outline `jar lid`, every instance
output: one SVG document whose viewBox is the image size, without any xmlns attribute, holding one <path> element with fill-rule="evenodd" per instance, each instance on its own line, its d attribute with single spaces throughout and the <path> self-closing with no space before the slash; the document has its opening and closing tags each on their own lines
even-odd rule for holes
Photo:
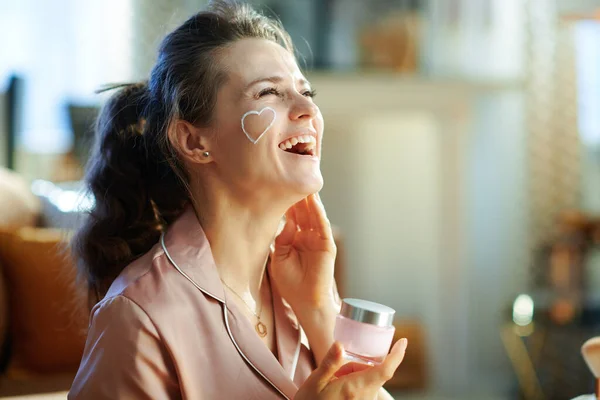
<svg viewBox="0 0 600 400">
<path fill-rule="evenodd" d="M 383 327 L 392 326 L 395 310 L 384 305 L 369 301 L 359 299 L 347 298 L 343 300 L 340 314 L 345 317 L 356 321 Z"/>
</svg>

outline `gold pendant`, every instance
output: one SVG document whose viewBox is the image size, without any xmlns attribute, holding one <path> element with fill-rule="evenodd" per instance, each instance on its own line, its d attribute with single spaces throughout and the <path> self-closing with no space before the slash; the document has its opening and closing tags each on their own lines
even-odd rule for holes
<svg viewBox="0 0 600 400">
<path fill-rule="evenodd" d="M 267 328 L 260 320 L 255 326 L 256 331 L 260 337 L 265 337 L 267 334 Z"/>
</svg>

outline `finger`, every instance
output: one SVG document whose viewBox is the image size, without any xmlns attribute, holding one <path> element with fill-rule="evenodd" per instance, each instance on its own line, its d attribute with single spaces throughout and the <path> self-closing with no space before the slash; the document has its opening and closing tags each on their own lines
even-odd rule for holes
<svg viewBox="0 0 600 400">
<path fill-rule="evenodd" d="M 285 215 L 286 219 L 292 219 L 295 225 L 297 225 L 297 220 L 294 205 L 287 210 Z"/>
<path fill-rule="evenodd" d="M 309 210 L 306 197 L 292 206 L 295 213 L 296 221 L 298 225 L 301 230 L 310 230 L 310 221 Z"/>
<path fill-rule="evenodd" d="M 309 210 L 309 214 L 310 224 L 311 230 L 320 231 L 319 214 L 321 211 L 317 203 L 315 194 L 308 196 L 307 203 Z"/>
<path fill-rule="evenodd" d="M 288 246 L 293 243 L 295 235 L 297 231 L 296 222 L 291 213 L 286 213 L 286 217 L 285 224 L 282 230 L 275 240 L 275 251 L 283 246 Z"/>
<path fill-rule="evenodd" d="M 391 351 L 385 359 L 380 365 L 376 366 L 365 372 L 362 384 L 364 386 L 378 385 L 380 386 L 392 378 L 396 370 L 403 360 L 407 346 L 407 339 L 403 338 L 395 343 Z"/>
<path fill-rule="evenodd" d="M 337 371 L 336 370 L 335 376 L 339 378 L 356 372 L 360 372 L 373 367 L 372 365 L 365 364 L 363 363 L 352 362 L 345 364 Z"/>
<path fill-rule="evenodd" d="M 341 368 L 344 363 L 344 356 L 343 358 L 344 351 L 342 346 L 338 341 L 333 344 L 317 369 L 311 374 L 307 380 L 307 384 L 312 385 L 317 389 L 317 392 L 321 392 L 334 377 L 336 372 Z"/>
<path fill-rule="evenodd" d="M 331 225 L 326 215 L 325 209 L 322 202 L 320 200 L 318 194 L 314 194 L 309 197 L 308 202 L 310 206 L 311 210 L 311 224 L 312 228 L 318 232 L 323 238 L 328 239 L 332 239 L 333 235 Z"/>
</svg>

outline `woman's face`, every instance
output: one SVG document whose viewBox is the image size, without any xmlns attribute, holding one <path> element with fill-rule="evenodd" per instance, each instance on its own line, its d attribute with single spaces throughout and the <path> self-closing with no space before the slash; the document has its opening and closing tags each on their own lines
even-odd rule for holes
<svg viewBox="0 0 600 400">
<path fill-rule="evenodd" d="M 324 183 L 320 169 L 321 144 L 323 132 L 323 118 L 312 97 L 313 93 L 309 83 L 300 71 L 294 57 L 280 45 L 264 39 L 244 39 L 236 42 L 219 53 L 219 67 L 224 69 L 228 79 L 219 90 L 211 126 L 214 131 L 211 149 L 220 179 L 224 179 L 227 185 L 242 194 L 259 191 L 269 196 L 304 196 L 319 191 Z"/>
</svg>

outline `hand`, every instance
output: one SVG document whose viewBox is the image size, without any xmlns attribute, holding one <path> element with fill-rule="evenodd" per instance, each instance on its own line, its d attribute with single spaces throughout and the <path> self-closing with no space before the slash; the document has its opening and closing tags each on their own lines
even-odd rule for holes
<svg viewBox="0 0 600 400">
<path fill-rule="evenodd" d="M 363 364 L 349 363 L 344 365 L 343 352 L 342 346 L 337 342 L 331 347 L 322 363 L 307 379 L 295 395 L 294 400 L 329 400 L 372 399 L 377 398 L 384 383 L 391 379 L 394 373 L 403 360 L 407 345 L 406 338 L 396 342 L 390 353 L 380 365 L 374 366 L 368 366 Z"/>
<path fill-rule="evenodd" d="M 286 212 L 286 223 L 282 231 L 275 240 L 271 261 L 270 272 L 274 283 L 296 313 L 300 310 L 320 310 L 328 307 L 332 308 L 335 303 L 333 288 L 334 280 L 333 276 L 336 253 L 336 249 L 330 224 L 326 216 L 324 207 L 318 195 L 314 194 L 297 203 Z"/>
</svg>

